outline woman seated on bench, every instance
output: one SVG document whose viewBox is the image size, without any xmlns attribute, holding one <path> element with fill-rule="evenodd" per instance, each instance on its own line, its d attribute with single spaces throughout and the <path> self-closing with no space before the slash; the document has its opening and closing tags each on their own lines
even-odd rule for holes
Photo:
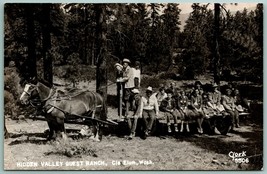
<svg viewBox="0 0 267 174">
<path fill-rule="evenodd" d="M 233 94 L 234 101 L 236 106 L 238 106 L 235 108 L 239 111 L 237 112 L 250 112 L 250 105 L 247 99 L 243 98 L 240 94 L 239 90 L 238 89 L 234 89 Z"/>
<path fill-rule="evenodd" d="M 215 83 L 212 87 L 213 87 L 213 91 L 208 95 L 208 100 L 207 104 L 213 109 L 214 109 L 216 113 L 214 114 L 220 114 L 225 111 L 225 110 L 222 104 L 221 103 L 221 93 L 218 89 L 217 87 L 219 86 Z"/>
<path fill-rule="evenodd" d="M 182 116 L 182 114 L 177 110 L 176 106 L 176 102 L 174 98 L 173 97 L 173 92 L 170 90 L 166 90 L 167 96 L 167 98 L 163 99 L 160 106 L 160 110 L 164 112 L 164 116 L 165 115 L 167 120 L 168 132 L 171 133 L 172 131 L 170 125 L 171 127 L 171 123 L 170 119 L 172 116 L 174 120 L 174 124 L 175 132 L 178 132 L 177 121 L 178 117 L 181 118 Z"/>
<path fill-rule="evenodd" d="M 227 113 L 230 114 L 230 115 L 232 119 L 232 129 L 233 129 L 235 125 L 237 128 L 240 127 L 239 124 L 239 114 L 236 108 L 236 106 L 234 102 L 235 102 L 234 98 L 231 95 L 232 91 L 229 87 L 227 88 L 226 89 L 226 94 L 222 96 L 222 104 L 224 107 Z"/>
<path fill-rule="evenodd" d="M 193 119 L 194 120 L 195 118 L 198 124 L 198 129 L 197 127 L 198 133 L 202 134 L 203 132 L 202 125 L 204 117 L 202 101 L 202 95 L 201 97 L 199 89 L 195 89 L 191 97 L 191 102 L 190 107 L 189 107 L 191 112 L 188 113 L 189 118 Z"/>
<path fill-rule="evenodd" d="M 179 111 L 181 114 L 182 119 L 181 120 L 181 125 L 180 132 L 183 132 L 184 128 L 184 121 L 186 124 L 186 128 L 187 132 L 190 132 L 188 120 L 189 120 L 188 115 L 190 113 L 188 108 L 188 104 L 189 100 L 187 96 L 186 95 L 185 91 L 182 90 L 180 93 L 180 97 L 179 95 L 177 102 L 177 107 Z"/>
</svg>

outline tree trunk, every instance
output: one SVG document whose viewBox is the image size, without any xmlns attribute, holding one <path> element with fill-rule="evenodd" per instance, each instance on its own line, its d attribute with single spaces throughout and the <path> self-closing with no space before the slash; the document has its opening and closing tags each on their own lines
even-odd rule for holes
<svg viewBox="0 0 267 174">
<path fill-rule="evenodd" d="M 97 56 L 96 63 L 97 67 L 96 72 L 96 91 L 102 95 L 104 102 L 104 114 L 107 115 L 106 100 L 107 102 L 107 70 L 106 66 L 107 62 L 107 41 L 106 34 L 107 36 L 106 16 L 106 6 L 103 4 L 97 4 L 95 5 L 96 19 L 96 58 Z"/>
<path fill-rule="evenodd" d="M 6 126 L 5 121 L 5 117 L 4 120 L 4 137 L 5 139 L 9 138 L 9 134 L 7 129 Z"/>
<path fill-rule="evenodd" d="M 51 37 L 50 32 L 51 28 L 50 13 L 50 4 L 43 4 L 42 8 L 44 17 L 42 28 L 42 33 L 43 37 L 42 39 L 43 51 L 42 49 L 43 61 L 44 79 L 50 83 L 51 85 L 53 82 L 53 71 L 52 58 L 50 54 L 49 55 L 49 51 L 51 48 Z"/>
<path fill-rule="evenodd" d="M 36 60 L 36 54 L 35 50 L 36 46 L 35 39 L 34 19 L 33 10 L 33 5 L 31 4 L 25 4 L 25 10 L 27 25 L 27 39 L 28 53 L 28 57 L 26 61 L 25 68 L 27 78 L 32 77 L 37 77 Z"/>
<path fill-rule="evenodd" d="M 215 3 L 214 7 L 215 11 L 214 20 L 214 46 L 213 50 L 214 64 L 214 82 L 220 85 L 220 63 L 219 46 L 218 40 L 219 38 L 219 27 L 220 11 L 220 4 L 216 3 Z"/>
</svg>

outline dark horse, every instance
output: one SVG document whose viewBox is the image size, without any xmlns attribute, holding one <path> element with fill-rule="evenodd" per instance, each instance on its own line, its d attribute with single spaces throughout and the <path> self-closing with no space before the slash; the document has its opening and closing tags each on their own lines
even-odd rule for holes
<svg viewBox="0 0 267 174">
<path fill-rule="evenodd" d="M 38 97 L 41 103 L 41 106 L 46 119 L 50 130 L 49 133 L 49 139 L 53 138 L 56 132 L 56 135 L 60 133 L 65 140 L 66 138 L 64 123 L 64 120 L 70 116 L 86 116 L 85 118 L 90 115 L 90 118 L 94 118 L 98 120 L 106 120 L 106 115 L 103 110 L 103 99 L 101 95 L 95 92 L 85 90 L 76 89 L 65 92 L 60 91 L 52 87 L 47 87 L 44 83 L 38 82 L 35 84 L 26 84 L 23 92 L 20 98 L 21 104 L 30 104 L 31 100 Z M 99 129 L 99 125 L 97 121 L 93 122 L 95 130 L 93 138 L 94 140 L 99 141 L 98 133 Z"/>
</svg>

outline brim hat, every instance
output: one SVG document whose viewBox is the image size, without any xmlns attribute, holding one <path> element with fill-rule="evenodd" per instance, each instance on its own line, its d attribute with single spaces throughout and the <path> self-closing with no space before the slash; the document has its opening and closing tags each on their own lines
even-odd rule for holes
<svg viewBox="0 0 267 174">
<path fill-rule="evenodd" d="M 148 92 L 153 92 L 153 90 L 151 86 L 150 86 L 145 90 Z"/>
<path fill-rule="evenodd" d="M 123 63 L 131 63 L 129 59 L 124 58 L 123 61 Z"/>
<path fill-rule="evenodd" d="M 237 105 L 239 106 L 236 106 L 236 110 L 240 112 L 243 112 L 244 110 L 242 106 L 241 105 Z"/>
<path fill-rule="evenodd" d="M 211 86 L 214 87 L 218 87 L 217 83 L 215 83 Z"/>
<path fill-rule="evenodd" d="M 117 63 L 113 66 L 116 68 L 118 67 L 123 68 L 123 66 L 121 64 Z"/>
<path fill-rule="evenodd" d="M 132 92 L 136 94 L 140 93 L 141 92 L 137 89 L 133 89 Z"/>
<path fill-rule="evenodd" d="M 202 83 L 200 81 L 196 81 L 195 84 L 196 87 L 198 85 L 202 86 Z"/>
</svg>

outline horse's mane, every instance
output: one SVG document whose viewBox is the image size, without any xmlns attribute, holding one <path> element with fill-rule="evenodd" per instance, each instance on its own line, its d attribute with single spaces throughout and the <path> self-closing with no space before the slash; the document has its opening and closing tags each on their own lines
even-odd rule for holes
<svg viewBox="0 0 267 174">
<path fill-rule="evenodd" d="M 53 84 L 52 84 L 47 81 L 43 79 L 38 79 L 39 82 L 50 88 L 54 87 L 53 86 Z"/>
</svg>

